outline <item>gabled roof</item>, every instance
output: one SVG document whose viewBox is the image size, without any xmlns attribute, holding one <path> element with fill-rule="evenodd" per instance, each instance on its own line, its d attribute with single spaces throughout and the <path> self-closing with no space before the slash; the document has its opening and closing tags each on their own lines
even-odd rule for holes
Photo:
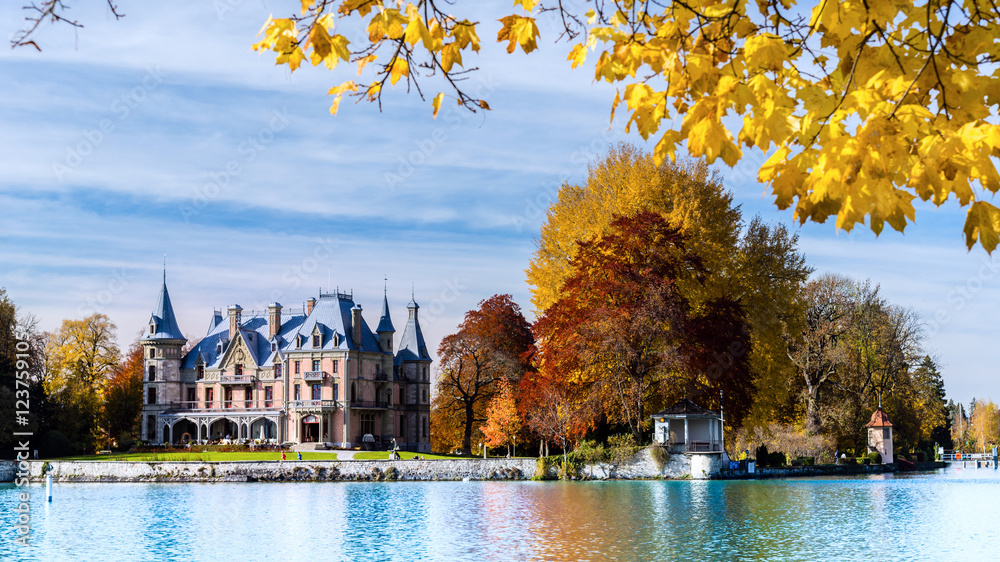
<svg viewBox="0 0 1000 562">
<path fill-rule="evenodd" d="M 668 407 L 663 410 L 652 415 L 653 418 L 664 417 L 718 417 L 718 413 L 705 408 L 697 404 L 686 398 L 684 398 L 673 405 Z"/>
<path fill-rule="evenodd" d="M 377 333 L 386 332 L 394 332 L 395 330 L 391 321 L 387 299 L 387 295 L 384 295 L 382 310 L 380 320 L 376 331 Z"/>
<path fill-rule="evenodd" d="M 155 331 L 151 330 L 143 340 L 184 340 L 186 339 L 179 329 L 172 307 L 167 287 L 164 280 L 156 306 L 155 306 L 150 319 L 150 323 L 155 327 Z"/>
<path fill-rule="evenodd" d="M 379 342 L 362 317 L 361 335 L 360 342 L 353 341 L 352 318 L 351 309 L 356 305 L 350 297 L 343 293 L 337 293 L 327 294 L 321 293 L 313 308 L 312 312 L 305 318 L 297 333 L 306 338 L 301 349 L 311 349 L 311 336 L 317 327 L 322 335 L 322 350 L 342 349 L 373 351 L 380 351 Z M 339 334 L 338 346 L 333 345 L 333 334 Z M 294 349 L 294 336 L 288 338 L 292 343 Z"/>
<path fill-rule="evenodd" d="M 432 361 L 427 351 L 425 341 L 419 324 L 417 310 L 419 307 L 413 299 L 408 306 L 409 311 L 409 317 L 402 336 L 398 350 L 396 354 L 394 363 L 398 365 L 405 361 Z"/>
<path fill-rule="evenodd" d="M 885 411 L 880 406 L 873 413 L 869 422 L 864 427 L 894 427 Z"/>
</svg>

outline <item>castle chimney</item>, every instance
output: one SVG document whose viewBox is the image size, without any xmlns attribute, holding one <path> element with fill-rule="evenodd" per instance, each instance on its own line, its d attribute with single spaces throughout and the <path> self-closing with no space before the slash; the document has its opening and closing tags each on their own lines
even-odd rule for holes
<svg viewBox="0 0 1000 562">
<path fill-rule="evenodd" d="M 351 309 L 352 317 L 352 339 L 356 347 L 361 348 L 362 320 L 362 307 L 358 304 L 357 304 Z"/>
<path fill-rule="evenodd" d="M 268 315 L 269 333 L 271 338 L 272 338 L 281 331 L 281 315 L 282 307 L 278 302 L 273 302 L 268 305 Z"/>
<path fill-rule="evenodd" d="M 307 306 L 306 311 L 306 316 L 310 315 L 313 310 L 316 303 L 316 299 L 311 297 L 306 301 Z"/>
<path fill-rule="evenodd" d="M 241 316 L 242 308 L 237 304 L 229 306 L 228 310 L 229 320 L 229 334 L 230 340 L 234 340 L 237 331 L 241 323 Z"/>
</svg>

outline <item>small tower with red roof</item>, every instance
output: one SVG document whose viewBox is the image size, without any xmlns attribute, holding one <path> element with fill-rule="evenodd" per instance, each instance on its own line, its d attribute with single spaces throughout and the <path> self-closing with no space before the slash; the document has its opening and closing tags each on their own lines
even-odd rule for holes
<svg viewBox="0 0 1000 562">
<path fill-rule="evenodd" d="M 893 455 L 893 442 L 892 429 L 893 425 L 885 411 L 880 406 L 872 415 L 870 420 L 865 426 L 868 430 L 868 446 L 869 450 L 879 452 L 883 463 L 890 463 L 894 462 Z"/>
</svg>

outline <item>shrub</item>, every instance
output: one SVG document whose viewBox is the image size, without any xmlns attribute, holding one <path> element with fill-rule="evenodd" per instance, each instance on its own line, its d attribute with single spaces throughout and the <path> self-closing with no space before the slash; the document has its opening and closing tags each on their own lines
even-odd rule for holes
<svg viewBox="0 0 1000 562">
<path fill-rule="evenodd" d="M 641 448 L 636 442 L 634 436 L 630 433 L 614 435 L 609 437 L 607 447 L 605 451 L 607 460 L 612 463 L 618 465 L 628 462 Z"/>
<path fill-rule="evenodd" d="M 841 459 L 842 464 L 851 465 L 856 465 L 858 464 L 857 459 L 856 457 L 847 457 L 843 459 Z"/>
<path fill-rule="evenodd" d="M 394 466 L 389 466 L 384 472 L 385 480 L 390 481 L 395 481 L 398 479 L 399 475 L 397 468 Z"/>
<path fill-rule="evenodd" d="M 755 455 L 756 460 L 758 465 L 763 467 L 768 466 L 768 462 L 769 456 L 768 449 L 766 445 L 763 444 L 756 448 Z"/>
<path fill-rule="evenodd" d="M 768 455 L 768 466 L 775 467 L 779 467 L 785 465 L 785 454 L 780 452 L 773 452 Z"/>
<path fill-rule="evenodd" d="M 655 464 L 661 472 L 670 460 L 670 454 L 665 447 L 658 445 L 650 446 L 650 452 Z"/>
<path fill-rule="evenodd" d="M 574 452 L 575 458 L 584 464 L 597 464 L 603 462 L 606 457 L 605 449 L 603 445 L 599 444 L 592 440 L 582 440 L 577 446 Z"/>
<path fill-rule="evenodd" d="M 537 459 L 536 468 L 536 472 L 532 479 L 535 480 L 551 480 L 557 478 L 551 474 L 550 469 L 558 465 L 557 457 L 553 456 L 548 457 L 541 457 Z"/>
<path fill-rule="evenodd" d="M 69 456 L 75 454 L 76 450 L 71 444 L 68 438 L 61 432 L 54 430 L 49 430 L 42 436 L 38 447 L 40 456 L 46 458 L 55 458 Z"/>
<path fill-rule="evenodd" d="M 800 458 L 804 466 L 814 466 L 815 462 L 815 458 L 813 457 L 802 457 Z"/>
<path fill-rule="evenodd" d="M 882 458 L 880 453 L 876 451 L 866 454 L 866 460 L 871 464 L 882 464 Z"/>
</svg>

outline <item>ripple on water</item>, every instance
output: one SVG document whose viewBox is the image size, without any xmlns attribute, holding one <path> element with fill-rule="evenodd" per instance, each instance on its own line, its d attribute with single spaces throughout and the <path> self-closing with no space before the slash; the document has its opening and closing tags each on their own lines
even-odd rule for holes
<svg viewBox="0 0 1000 562">
<path fill-rule="evenodd" d="M 663 481 L 562 483 L 558 482 L 300 483 L 268 484 L 56 484 L 54 504 L 44 503 L 44 487 L 31 486 L 32 546 L 28 551 L 13 545 L 18 488 L 0 485 L 0 506 L 3 520 L 0 559 L 55 560 L 292 560 L 296 559 L 365 560 L 818 560 L 917 559 L 935 557 L 987 558 L 1000 540 L 1000 478 L 994 470 L 951 470 L 943 473 L 870 477 L 721 482 Z"/>
</svg>

